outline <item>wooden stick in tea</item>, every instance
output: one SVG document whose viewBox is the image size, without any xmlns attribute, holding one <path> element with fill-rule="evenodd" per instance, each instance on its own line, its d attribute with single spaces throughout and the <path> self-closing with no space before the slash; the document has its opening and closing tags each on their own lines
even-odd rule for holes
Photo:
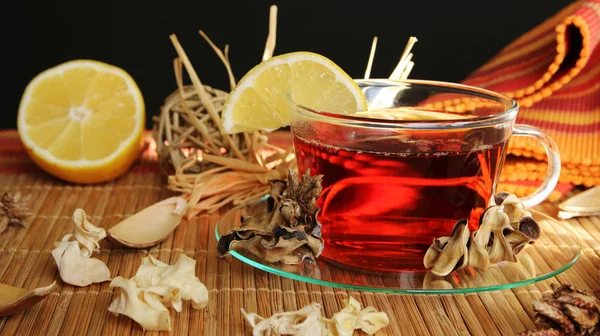
<svg viewBox="0 0 600 336">
<path fill-rule="evenodd" d="M 404 77 L 404 79 L 408 78 L 410 70 L 406 73 L 407 66 L 411 61 L 412 55 L 410 51 L 414 45 L 418 40 L 415 37 L 411 36 L 408 41 L 400 60 L 398 64 L 388 79 L 398 80 Z M 414 65 L 414 62 L 412 67 L 411 65 L 410 68 L 411 70 Z"/>
<path fill-rule="evenodd" d="M 369 79 L 371 71 L 375 53 L 377 45 L 378 39 L 376 35 L 373 39 L 372 45 L 365 73 L 364 78 L 365 79 Z"/>
</svg>

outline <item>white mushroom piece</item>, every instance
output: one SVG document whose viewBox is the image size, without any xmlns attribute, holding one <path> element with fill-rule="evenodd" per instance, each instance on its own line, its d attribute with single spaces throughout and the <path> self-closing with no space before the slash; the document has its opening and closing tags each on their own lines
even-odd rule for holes
<svg viewBox="0 0 600 336">
<path fill-rule="evenodd" d="M 433 243 L 425 254 L 424 261 L 425 268 L 430 269 L 434 275 L 443 276 L 468 265 L 485 272 L 492 265 L 502 261 L 517 262 L 516 256 L 526 245 L 534 243 L 540 236 L 540 230 L 539 226 L 530 213 L 515 195 L 503 192 L 494 195 L 493 200 L 494 204 L 487 208 L 481 216 L 478 230 L 469 233 L 466 219 L 458 221 L 453 229 L 450 237 L 442 237 L 434 239 Z"/>
<path fill-rule="evenodd" d="M 255 313 L 248 313 L 242 308 L 242 313 L 251 326 L 253 336 L 285 335 L 296 336 L 302 336 L 306 335 L 315 336 L 353 336 L 355 330 L 362 330 L 365 334 L 373 335 L 383 328 L 389 325 L 389 318 L 386 313 L 377 311 L 374 307 L 370 306 L 363 309 L 358 301 L 352 297 L 348 297 L 344 303 L 344 308 L 329 318 L 324 317 L 321 312 L 321 304 L 313 302 L 296 311 L 277 313 L 267 318 L 262 317 Z"/>
<path fill-rule="evenodd" d="M 56 262 L 61 279 L 66 283 L 76 286 L 87 286 L 93 283 L 98 283 L 110 280 L 110 272 L 107 266 L 100 260 L 96 258 L 91 258 L 92 254 L 100 251 L 99 241 L 106 237 L 106 233 L 104 229 L 95 226 L 88 221 L 84 210 L 80 209 L 76 209 L 73 214 L 72 218 L 75 225 L 74 233 L 65 235 L 52 251 L 52 255 Z"/>
<path fill-rule="evenodd" d="M 169 265 L 148 254 L 142 261 L 134 277 L 130 279 L 118 277 L 112 280 L 110 287 L 118 289 L 118 294 L 108 308 L 110 312 L 116 315 L 125 315 L 137 322 L 145 331 L 171 331 L 170 313 L 168 307 L 172 307 L 177 313 L 182 311 L 182 300 L 191 300 L 192 308 L 197 309 L 204 308 L 208 303 L 209 298 L 207 289 L 195 274 L 196 261 L 182 253 L 175 264 Z"/>
</svg>

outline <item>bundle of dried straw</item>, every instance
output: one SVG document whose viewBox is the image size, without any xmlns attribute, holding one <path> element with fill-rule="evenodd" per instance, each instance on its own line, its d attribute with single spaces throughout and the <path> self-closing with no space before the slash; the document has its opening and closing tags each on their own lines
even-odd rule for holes
<svg viewBox="0 0 600 336">
<path fill-rule="evenodd" d="M 269 192 L 269 180 L 287 178 L 288 171 L 295 166 L 293 148 L 283 149 L 268 143 L 268 137 L 264 132 L 258 131 L 227 135 L 221 127 L 221 110 L 228 93 L 203 84 L 175 35 L 169 37 L 179 55 L 174 61 L 174 70 L 178 89 L 167 97 L 159 115 L 153 118 L 154 124 L 153 134 L 157 144 L 157 150 L 162 168 L 168 175 L 168 189 L 182 193 L 188 200 L 187 218 L 202 212 L 213 212 L 227 204 L 240 204 L 258 199 Z M 275 47 L 277 6 L 270 7 L 269 33 L 263 56 L 263 61 L 271 57 Z M 207 41 L 224 64 L 228 74 L 231 90 L 237 85 L 230 65 L 227 44 L 222 51 L 212 42 L 204 32 L 200 31 L 200 35 Z M 183 67 L 185 67 L 193 85 L 183 85 Z"/>
</svg>

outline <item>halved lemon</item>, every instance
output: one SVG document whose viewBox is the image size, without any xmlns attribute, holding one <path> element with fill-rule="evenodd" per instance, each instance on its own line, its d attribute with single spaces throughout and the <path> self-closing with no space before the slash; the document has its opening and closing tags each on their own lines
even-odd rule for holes
<svg viewBox="0 0 600 336">
<path fill-rule="evenodd" d="M 140 153 L 145 122 L 145 109 L 142 95 L 132 77 L 124 70 L 115 66 L 93 60 L 73 60 L 43 71 L 28 84 L 22 97 L 18 113 L 18 133 L 31 159 L 50 174 L 67 181 L 78 183 L 94 183 L 112 180 L 127 171 Z"/>
<path fill-rule="evenodd" d="M 295 112 L 290 111 L 290 101 L 303 106 L 322 111 L 351 114 L 360 111 L 367 111 L 367 102 L 361 90 L 351 77 L 332 61 L 321 55 L 309 52 L 293 52 L 273 57 L 257 65 L 246 74 L 227 98 L 222 111 L 222 125 L 226 133 L 236 133 L 245 131 L 262 130 L 269 132 L 290 124 Z"/>
</svg>

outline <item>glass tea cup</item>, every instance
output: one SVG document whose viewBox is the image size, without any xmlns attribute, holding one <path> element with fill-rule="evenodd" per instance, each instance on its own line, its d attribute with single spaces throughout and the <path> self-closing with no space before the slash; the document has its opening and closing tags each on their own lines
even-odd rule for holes
<svg viewBox="0 0 600 336">
<path fill-rule="evenodd" d="M 323 174 L 323 191 L 318 201 L 320 209 L 317 219 L 321 223 L 325 247 L 321 257 L 344 266 L 379 272 L 424 270 L 423 256 L 435 237 L 449 236 L 456 221 L 467 217 L 470 230 L 477 230 L 479 218 L 495 193 L 511 136 L 526 136 L 538 139 L 545 148 L 548 158 L 548 174 L 537 191 L 521 200 L 528 208 L 541 203 L 556 186 L 560 171 L 560 156 L 552 139 L 536 128 L 515 123 L 519 107 L 515 100 L 489 90 L 452 83 L 428 81 L 356 80 L 377 118 L 317 111 L 305 106 L 295 105 L 297 116 L 291 125 L 298 168 L 301 173 L 309 169 L 312 175 Z M 379 117 L 401 114 L 406 120 L 387 120 Z"/>
</svg>

